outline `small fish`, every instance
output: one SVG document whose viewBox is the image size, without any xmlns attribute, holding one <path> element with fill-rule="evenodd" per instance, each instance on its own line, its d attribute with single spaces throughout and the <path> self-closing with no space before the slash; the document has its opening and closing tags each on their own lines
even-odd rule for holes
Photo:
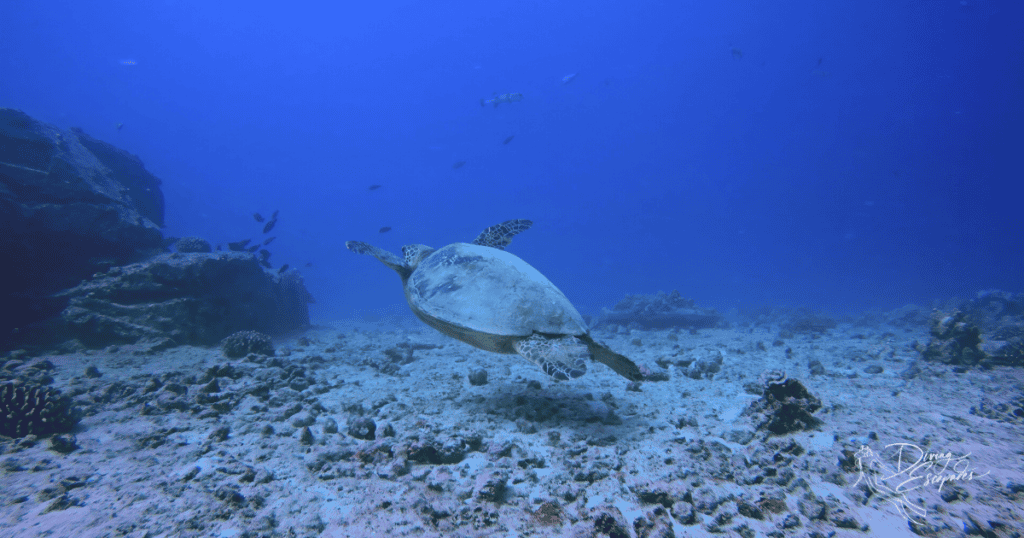
<svg viewBox="0 0 1024 538">
<path fill-rule="evenodd" d="M 277 222 L 276 218 L 274 218 L 268 222 L 267 223 L 264 227 L 263 229 L 263 233 L 268 233 L 273 229 Z"/>
<path fill-rule="evenodd" d="M 392 230 L 393 229 L 389 226 L 385 226 L 379 229 L 379 233 L 386 233 Z"/>
<path fill-rule="evenodd" d="M 742 59 L 743 55 L 743 53 L 741 49 L 734 47 L 730 49 L 733 59 L 738 60 Z"/>
<path fill-rule="evenodd" d="M 218 251 L 222 251 L 222 245 L 218 244 L 216 247 L 217 252 Z"/>
<path fill-rule="evenodd" d="M 368 190 L 373 191 L 378 189 L 382 186 L 378 184 L 373 184 L 368 187 Z"/>
<path fill-rule="evenodd" d="M 573 73 L 562 77 L 562 79 L 561 80 L 563 84 L 567 84 L 571 82 L 577 77 L 577 73 Z"/>
<path fill-rule="evenodd" d="M 117 123 L 115 126 L 118 131 L 120 131 L 123 127 L 124 124 L 122 123 Z"/>
<path fill-rule="evenodd" d="M 513 140 L 515 135 L 511 135 L 509 136 L 503 140 L 503 144 L 507 145 L 508 144 Z"/>
<path fill-rule="evenodd" d="M 265 218 L 259 213 L 257 212 L 253 214 L 254 219 L 258 222 L 261 223 L 265 221 Z"/>
<path fill-rule="evenodd" d="M 279 210 L 275 210 L 272 215 L 271 219 L 276 221 L 279 213 Z"/>
<path fill-rule="evenodd" d="M 258 250 L 259 250 L 261 245 L 257 244 L 258 245 L 255 245 L 246 249 L 249 253 L 254 253 Z"/>
<path fill-rule="evenodd" d="M 263 244 L 264 246 L 269 245 L 272 241 L 276 239 L 276 236 L 272 236 L 268 238 L 263 242 Z"/>
<path fill-rule="evenodd" d="M 481 106 L 485 106 L 487 104 L 491 104 L 495 107 L 502 103 L 509 103 L 521 101 L 524 96 L 520 93 L 505 93 L 488 100 L 482 99 L 480 101 Z"/>
<path fill-rule="evenodd" d="M 313 263 L 311 262 L 307 262 L 305 265 L 305 267 L 309 268 L 313 267 Z"/>
<path fill-rule="evenodd" d="M 250 239 L 243 240 L 245 241 L 229 242 L 227 245 L 230 251 L 241 251 L 245 250 L 247 245 L 250 243 Z"/>
<path fill-rule="evenodd" d="M 456 170 L 461 168 L 462 167 L 466 164 L 466 161 L 457 161 L 452 165 L 452 169 Z"/>
<path fill-rule="evenodd" d="M 258 251 L 262 260 L 267 260 L 270 258 L 271 254 L 268 250 L 264 249 L 262 249 Z"/>
<path fill-rule="evenodd" d="M 281 274 L 288 270 L 289 266 L 288 264 L 284 264 L 283 267 L 282 265 L 278 271 L 278 274 Z"/>
</svg>

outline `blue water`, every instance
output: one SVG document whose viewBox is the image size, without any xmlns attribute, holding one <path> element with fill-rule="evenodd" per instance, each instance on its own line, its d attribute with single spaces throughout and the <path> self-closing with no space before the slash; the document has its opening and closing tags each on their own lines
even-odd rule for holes
<svg viewBox="0 0 1024 538">
<path fill-rule="evenodd" d="M 983 288 L 1024 289 L 1024 7 L 1015 0 L 965 0 L 821 2 L 221 2 L 6 2 L 0 9 L 0 106 L 20 108 L 41 121 L 81 129 L 138 155 L 165 184 L 167 236 L 201 235 L 216 243 L 263 237 L 251 213 L 280 211 L 272 262 L 301 268 L 315 298 L 314 321 L 385 310 L 404 302 L 396 276 L 371 259 L 345 251 L 343 240 L 360 239 L 394 251 L 407 242 L 435 245 L 470 240 L 484 227 L 515 217 L 536 222 L 509 248 L 553 279 L 585 313 L 613 304 L 625 294 L 676 289 L 703 305 L 721 308 L 786 304 L 846 312 L 971 295 Z M 480 99 L 508 92 L 522 92 L 523 101 L 481 108 Z"/>
</svg>

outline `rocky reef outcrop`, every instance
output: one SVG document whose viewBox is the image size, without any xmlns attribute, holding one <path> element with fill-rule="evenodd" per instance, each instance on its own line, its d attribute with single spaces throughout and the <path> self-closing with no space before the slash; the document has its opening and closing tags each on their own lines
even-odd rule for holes
<svg viewBox="0 0 1024 538">
<path fill-rule="evenodd" d="M 75 339 L 88 347 L 101 347 L 114 344 L 151 342 L 163 347 L 186 344 L 199 345 L 215 345 L 236 331 L 251 330 L 273 335 L 309 326 L 308 305 L 311 299 L 297 270 L 280 273 L 263 268 L 256 257 L 248 253 L 216 252 L 211 253 L 165 253 L 145 261 L 120 267 L 115 267 L 57 295 L 67 302 L 56 328 L 57 336 Z"/>
<path fill-rule="evenodd" d="M 936 310 L 932 313 L 929 342 L 917 346 L 925 360 L 960 366 L 1009 366 L 1024 367 L 1024 295 L 995 290 L 988 290 L 979 293 L 976 298 L 966 302 L 957 309 L 949 311 Z"/>
<path fill-rule="evenodd" d="M 722 317 L 716 310 L 698 307 L 693 300 L 683 298 L 676 289 L 669 293 L 662 292 L 652 295 L 627 295 L 611 309 L 603 308 L 594 326 L 620 325 L 632 328 L 659 329 L 677 327 L 695 329 L 716 327 L 723 322 Z"/>
<path fill-rule="evenodd" d="M 143 259 L 161 249 L 164 202 L 159 179 L 148 172 L 138 157 L 89 136 L 77 129 L 65 130 L 40 122 L 17 110 L 0 108 L 0 230 L 0 265 L 6 276 L 0 281 L 0 347 L 13 330 L 54 315 L 60 306 L 46 299 L 50 294 L 75 285 L 97 271 Z"/>
<path fill-rule="evenodd" d="M 64 130 L 38 121 L 17 110 L 0 108 L 0 228 L 0 263 L 6 276 L 0 283 L 0 349 L 13 344 L 48 347 L 69 339 L 87 347 L 146 342 L 160 348 L 183 344 L 214 345 L 236 331 L 254 330 L 273 335 L 309 326 L 309 294 L 296 270 L 269 271 L 269 251 L 214 252 L 206 239 L 194 237 L 178 240 L 178 253 L 167 253 L 163 236 L 164 204 L 160 180 L 147 171 L 139 158 L 76 129 Z"/>
</svg>

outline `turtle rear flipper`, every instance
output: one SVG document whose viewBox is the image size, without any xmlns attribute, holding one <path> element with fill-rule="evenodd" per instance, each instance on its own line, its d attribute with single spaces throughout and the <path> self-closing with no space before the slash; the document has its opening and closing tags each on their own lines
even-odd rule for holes
<svg viewBox="0 0 1024 538">
<path fill-rule="evenodd" d="M 358 241 L 347 241 L 345 244 L 348 249 L 356 253 L 372 255 L 391 269 L 397 271 L 404 281 L 413 272 L 397 255 L 366 243 Z"/>
<path fill-rule="evenodd" d="M 582 343 L 574 336 L 546 337 L 535 333 L 527 338 L 514 342 L 513 346 L 520 355 L 541 367 L 544 372 L 556 380 L 561 381 L 578 378 L 586 373 L 586 361 L 591 355 L 587 346 Z"/>
<path fill-rule="evenodd" d="M 487 228 L 479 234 L 472 244 L 491 247 L 502 250 L 510 243 L 515 235 L 530 228 L 534 222 L 524 219 L 513 219 Z"/>
<path fill-rule="evenodd" d="M 640 381 L 644 378 L 638 366 L 628 358 L 613 351 L 603 344 L 592 339 L 588 333 L 577 337 L 580 340 L 585 343 L 594 359 L 606 365 L 622 376 L 632 381 Z"/>
</svg>

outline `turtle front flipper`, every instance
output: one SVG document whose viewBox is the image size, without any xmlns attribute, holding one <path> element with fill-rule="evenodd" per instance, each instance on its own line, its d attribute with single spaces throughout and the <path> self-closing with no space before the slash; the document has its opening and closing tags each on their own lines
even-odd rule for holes
<svg viewBox="0 0 1024 538">
<path fill-rule="evenodd" d="M 367 254 L 373 256 L 390 268 L 398 272 L 404 281 L 411 274 L 412 270 L 397 255 L 366 243 L 358 241 L 347 241 L 345 244 L 348 249 L 359 254 Z"/>
<path fill-rule="evenodd" d="M 585 334 L 576 337 L 585 344 L 594 359 L 606 365 L 620 375 L 632 381 L 641 381 L 644 377 L 638 366 L 630 359 L 613 351 L 605 345 L 596 341 L 589 334 Z"/>
<path fill-rule="evenodd" d="M 477 245 L 486 246 L 502 250 L 510 243 L 515 235 L 530 228 L 534 222 L 524 219 L 513 219 L 487 228 L 482 232 L 478 236 L 472 243 Z"/>
<path fill-rule="evenodd" d="M 544 372 L 556 380 L 563 381 L 580 377 L 586 373 L 586 360 L 591 357 L 588 347 L 574 336 L 546 337 L 535 333 L 528 338 L 515 341 L 513 346 L 518 354 L 541 367 Z"/>
</svg>

